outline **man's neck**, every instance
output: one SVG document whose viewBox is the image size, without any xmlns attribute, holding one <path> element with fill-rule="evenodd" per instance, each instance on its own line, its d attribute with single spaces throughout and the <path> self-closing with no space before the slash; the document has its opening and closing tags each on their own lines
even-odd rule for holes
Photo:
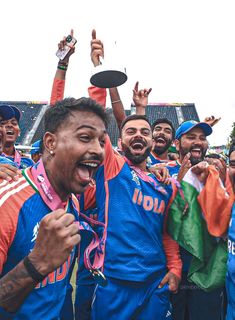
<svg viewBox="0 0 235 320">
<path fill-rule="evenodd" d="M 58 177 L 57 176 L 56 172 L 53 171 L 52 164 L 50 160 L 48 161 L 44 159 L 43 158 L 43 163 L 46 174 L 49 181 L 49 182 L 58 196 L 59 196 L 63 203 L 67 201 L 69 196 L 66 191 L 62 188 L 59 187 L 59 184 L 56 177 Z"/>
<path fill-rule="evenodd" d="M 6 145 L 5 143 L 3 150 L 4 153 L 8 156 L 13 156 L 14 158 L 15 152 L 15 148 L 14 144 L 12 144 Z"/>
<path fill-rule="evenodd" d="M 138 164 L 135 164 L 133 165 L 141 170 L 146 172 L 147 170 L 148 172 L 147 166 L 147 162 L 145 159 L 142 163 Z"/>
<path fill-rule="evenodd" d="M 169 160 L 168 155 L 168 151 L 167 149 L 164 153 L 160 154 L 156 153 L 155 149 L 154 151 L 153 149 L 152 152 L 155 156 L 156 157 L 161 160 Z"/>
</svg>

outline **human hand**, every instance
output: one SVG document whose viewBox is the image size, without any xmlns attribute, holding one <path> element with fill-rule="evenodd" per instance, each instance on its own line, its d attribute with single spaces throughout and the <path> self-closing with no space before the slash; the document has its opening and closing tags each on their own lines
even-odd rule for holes
<svg viewBox="0 0 235 320">
<path fill-rule="evenodd" d="M 183 178 L 188 171 L 191 167 L 191 163 L 189 159 L 190 159 L 191 154 L 189 152 L 183 159 L 182 164 L 181 162 L 181 166 L 177 176 L 177 180 L 180 182 L 181 182 Z"/>
<path fill-rule="evenodd" d="M 168 283 L 169 287 L 169 290 L 173 293 L 177 293 L 180 281 L 180 279 L 173 273 L 169 271 L 161 281 L 158 287 L 158 288 L 162 288 L 164 285 Z"/>
<path fill-rule="evenodd" d="M 210 165 L 213 165 L 219 173 L 220 178 L 223 183 L 225 183 L 226 177 L 227 167 L 226 163 L 222 158 L 218 159 L 214 158 L 206 158 L 206 162 Z"/>
<path fill-rule="evenodd" d="M 9 164 L 0 164 L 0 178 L 4 180 L 10 181 L 12 180 L 16 181 L 18 180 L 21 173 L 21 170 Z"/>
<path fill-rule="evenodd" d="M 139 82 L 137 81 L 133 90 L 133 101 L 137 109 L 138 108 L 145 108 L 147 106 L 148 102 L 148 97 L 150 93 L 152 90 L 152 88 L 148 89 L 143 89 L 139 90 L 138 85 L 139 87 Z"/>
<path fill-rule="evenodd" d="M 104 47 L 102 41 L 98 39 L 96 39 L 96 31 L 94 28 L 92 31 L 92 39 L 90 44 L 91 46 L 91 59 L 95 67 L 99 65 L 100 65 L 100 57 L 104 58 Z"/>
<path fill-rule="evenodd" d="M 191 169 L 194 174 L 197 175 L 197 176 L 200 182 L 201 181 L 204 185 L 205 183 L 209 173 L 208 168 L 208 163 L 205 161 L 201 161 L 203 162 L 200 162 L 192 167 L 192 169 Z"/>
<path fill-rule="evenodd" d="M 205 122 L 211 126 L 211 127 L 218 123 L 221 119 L 221 117 L 217 118 L 214 117 L 216 116 L 211 115 L 213 116 L 206 117 L 203 122 Z"/>
<path fill-rule="evenodd" d="M 150 172 L 156 176 L 158 180 L 162 182 L 167 185 L 170 184 L 170 176 L 168 168 L 162 165 L 155 165 L 155 166 L 148 168 Z"/>
<path fill-rule="evenodd" d="M 66 261 L 74 246 L 78 244 L 81 239 L 79 233 L 79 227 L 78 223 L 74 223 L 74 215 L 67 213 L 62 209 L 58 209 L 48 214 L 41 220 L 35 245 L 33 249 L 29 255 L 30 260 L 38 272 L 39 272 L 43 275 L 47 275 L 62 265 Z"/>
<path fill-rule="evenodd" d="M 69 63 L 70 56 L 75 52 L 75 46 L 74 44 L 70 44 L 66 43 L 66 37 L 62 37 L 64 38 L 58 43 L 58 48 L 59 50 L 63 50 L 65 46 L 66 45 L 70 47 L 70 49 L 68 53 L 66 55 L 63 60 L 60 60 L 60 62 L 67 64 Z M 73 29 L 71 29 L 70 34 L 71 38 L 72 37 L 74 36 L 74 32 Z"/>
</svg>

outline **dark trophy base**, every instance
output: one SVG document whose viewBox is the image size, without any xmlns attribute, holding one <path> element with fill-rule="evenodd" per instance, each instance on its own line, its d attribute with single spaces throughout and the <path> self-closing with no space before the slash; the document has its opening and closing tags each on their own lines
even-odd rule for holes
<svg viewBox="0 0 235 320">
<path fill-rule="evenodd" d="M 91 84 L 97 87 L 102 88 L 110 88 L 117 87 L 123 84 L 127 81 L 127 76 L 124 72 L 113 70 L 104 70 L 106 71 L 101 71 L 94 74 L 90 79 Z"/>
</svg>

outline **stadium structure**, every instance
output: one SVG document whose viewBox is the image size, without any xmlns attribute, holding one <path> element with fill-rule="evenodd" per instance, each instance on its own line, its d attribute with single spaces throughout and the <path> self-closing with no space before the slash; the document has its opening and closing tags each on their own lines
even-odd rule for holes
<svg viewBox="0 0 235 320">
<path fill-rule="evenodd" d="M 0 101 L 0 104 L 9 104 L 14 105 L 22 111 L 22 116 L 20 122 L 21 134 L 17 141 L 17 144 L 26 146 L 30 146 L 34 142 L 42 137 L 44 132 L 43 125 L 43 116 L 45 112 L 48 107 L 48 102 L 44 101 Z M 197 113 L 195 105 L 192 103 L 151 103 L 146 108 L 146 114 L 151 123 L 155 121 L 158 118 L 167 118 L 172 121 L 172 122 L 176 130 L 182 121 L 193 120 L 199 121 L 198 113 Z M 118 141 L 119 133 L 117 125 L 111 109 L 106 109 L 110 116 L 109 124 L 107 130 L 112 142 L 113 146 L 116 146 Z M 132 105 L 130 109 L 126 110 L 125 109 L 126 115 L 135 114 L 135 107 Z"/>
</svg>

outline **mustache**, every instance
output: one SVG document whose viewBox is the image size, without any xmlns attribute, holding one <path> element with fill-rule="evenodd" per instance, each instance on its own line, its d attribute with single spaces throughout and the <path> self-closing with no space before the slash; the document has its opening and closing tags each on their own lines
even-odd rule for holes
<svg viewBox="0 0 235 320">
<path fill-rule="evenodd" d="M 140 138 L 134 138 L 134 139 L 130 141 L 130 145 L 132 145 L 134 143 L 140 143 L 144 146 L 147 146 L 147 142 L 144 140 Z"/>
<path fill-rule="evenodd" d="M 89 161 L 97 161 L 102 162 L 103 160 L 103 156 L 99 155 L 93 155 L 89 157 L 83 157 L 81 158 L 77 161 L 75 162 L 78 164 L 82 163 L 80 162 Z"/>
</svg>

